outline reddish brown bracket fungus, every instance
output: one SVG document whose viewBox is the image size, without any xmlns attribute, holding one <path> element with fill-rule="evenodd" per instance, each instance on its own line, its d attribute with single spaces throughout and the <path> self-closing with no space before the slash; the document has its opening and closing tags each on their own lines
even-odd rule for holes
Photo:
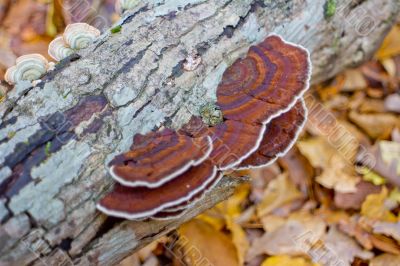
<svg viewBox="0 0 400 266">
<path fill-rule="evenodd" d="M 113 178 L 121 184 L 128 187 L 143 186 L 153 188 L 158 187 L 186 172 L 190 167 L 198 165 L 208 158 L 212 150 L 212 145 L 210 137 L 206 136 L 197 138 L 192 138 L 169 129 L 164 130 L 150 133 L 144 136 L 140 135 L 136 136 L 130 151 L 116 157 L 110 164 L 110 172 Z"/>
<path fill-rule="evenodd" d="M 186 202 L 205 189 L 209 184 L 213 182 L 217 174 L 217 169 L 210 161 L 206 161 L 199 165 L 192 167 L 183 174 L 175 178 L 169 182 L 157 188 L 135 187 L 128 187 L 116 184 L 113 191 L 107 195 L 98 203 L 97 208 L 108 215 L 129 219 L 141 219 L 150 217 L 166 208 L 174 206 Z"/>
<path fill-rule="evenodd" d="M 257 151 L 252 154 L 243 161 L 237 169 L 246 169 L 266 166 L 274 162 L 278 158 L 284 155 L 294 144 L 306 121 L 307 113 L 307 109 L 302 98 L 300 99 L 293 108 L 274 119 L 268 124 L 261 143 Z"/>
<path fill-rule="evenodd" d="M 301 95 L 308 89 L 311 70 L 310 58 L 307 50 L 294 44 L 286 42 L 279 36 L 271 35 L 258 45 L 251 47 L 246 57 L 238 60 L 226 70 L 217 89 L 217 104 L 221 109 L 224 118 L 223 122 L 211 127 L 203 123 L 201 118 L 194 117 L 177 132 L 168 129 L 143 135 L 136 135 L 130 151 L 116 157 L 110 164 L 111 175 L 118 181 L 113 191 L 104 197 L 98 204 L 98 209 L 109 215 L 131 219 L 173 219 L 181 216 L 219 182 L 222 177 L 221 171 L 266 166 L 287 152 L 294 143 L 306 121 L 307 110 Z"/>
<path fill-rule="evenodd" d="M 165 209 L 152 216 L 153 219 L 163 220 L 170 219 L 175 219 L 180 217 L 181 216 L 194 205 L 198 202 L 211 190 L 216 186 L 223 176 L 223 174 L 222 173 L 218 173 L 212 181 L 208 184 L 206 188 L 200 191 L 187 201 L 176 205 Z"/>
<path fill-rule="evenodd" d="M 227 120 L 213 127 L 209 127 L 202 122 L 201 118 L 197 117 L 193 117 L 188 123 L 184 125 L 180 131 L 182 134 L 186 134 L 192 137 L 209 136 L 212 138 L 213 149 L 210 155 L 210 160 L 222 171 L 233 168 L 238 165 L 251 154 L 256 151 L 260 144 L 264 134 L 266 126 L 261 124 L 253 123 L 255 124 L 250 124 L 232 120 Z"/>
<path fill-rule="evenodd" d="M 280 37 L 276 35 L 271 35 L 259 44 L 250 48 L 246 57 L 238 60 L 225 71 L 221 82 L 217 90 L 217 103 L 221 109 L 225 119 L 233 120 L 252 123 L 256 122 L 265 124 L 275 117 L 276 117 L 290 109 L 309 87 L 309 82 L 311 70 L 311 65 L 308 51 L 300 46 L 286 42 Z"/>
<path fill-rule="evenodd" d="M 221 170 L 228 170 L 238 165 L 258 148 L 264 135 L 265 129 L 265 125 L 257 124 L 249 124 L 231 120 L 229 120 L 209 129 L 208 135 L 212 137 L 213 149 L 210 155 L 210 160 Z"/>
</svg>

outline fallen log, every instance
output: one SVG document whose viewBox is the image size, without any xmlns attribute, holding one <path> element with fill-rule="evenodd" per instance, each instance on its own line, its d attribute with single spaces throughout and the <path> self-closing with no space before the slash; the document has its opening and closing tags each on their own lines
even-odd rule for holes
<svg viewBox="0 0 400 266">
<path fill-rule="evenodd" d="M 247 179 L 225 177 L 215 189 L 189 212 L 177 220 L 136 222 L 108 218 L 95 209 L 96 201 L 109 190 L 113 183 L 106 169 L 107 162 L 115 155 L 128 149 L 134 134 L 147 132 L 162 126 L 178 128 L 193 115 L 206 116 L 214 111 L 215 91 L 225 69 L 235 60 L 246 53 L 250 45 L 260 42 L 271 32 L 279 34 L 289 41 L 301 44 L 311 51 L 313 66 L 313 84 L 328 79 L 347 67 L 355 66 L 369 59 L 393 24 L 400 8 L 398 0 L 376 0 L 338 1 L 334 10 L 327 8 L 325 1 L 290 1 L 230 0 L 156 1 L 145 1 L 134 9 L 126 12 L 120 22 L 121 30 L 107 31 L 90 47 L 64 60 L 35 87 L 23 82 L 10 91 L 5 102 L 0 104 L 0 219 L 2 223 L 0 230 L 0 265 L 51 265 L 65 263 L 80 265 L 113 265 L 136 250 L 170 231 L 231 195 L 237 185 Z M 201 57 L 201 63 L 190 71 L 183 65 L 194 55 Z"/>
</svg>

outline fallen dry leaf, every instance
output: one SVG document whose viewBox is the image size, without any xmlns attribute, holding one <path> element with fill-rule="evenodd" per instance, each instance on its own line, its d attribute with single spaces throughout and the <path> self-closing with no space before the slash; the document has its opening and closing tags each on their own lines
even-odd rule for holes
<svg viewBox="0 0 400 266">
<path fill-rule="evenodd" d="M 370 250 L 372 250 L 374 246 L 371 237 L 372 237 L 370 233 L 365 230 L 359 223 L 360 218 L 356 215 L 355 215 L 350 218 L 351 219 L 341 220 L 338 225 L 338 229 L 349 236 L 354 237 L 357 242 L 365 249 Z"/>
<path fill-rule="evenodd" d="M 400 256 L 396 255 L 388 254 L 383 254 L 371 259 L 369 266 L 396 266 L 400 265 Z"/>
<path fill-rule="evenodd" d="M 199 219 L 195 219 L 181 226 L 178 231 L 180 236 L 179 243 L 185 251 L 185 258 L 189 265 L 208 265 L 223 266 L 230 265 L 234 266 L 239 264 L 236 253 L 236 250 L 234 245 L 228 236 L 217 230 L 209 224 Z"/>
<path fill-rule="evenodd" d="M 383 113 L 387 110 L 384 103 L 381 99 L 372 99 L 368 98 L 364 100 L 359 107 L 358 111 L 361 113 Z"/>
<path fill-rule="evenodd" d="M 388 190 L 384 187 L 379 194 L 372 194 L 368 195 L 366 199 L 363 203 L 361 209 L 361 215 L 362 215 L 370 219 L 383 221 L 390 222 L 396 222 L 397 220 L 396 216 L 386 207 L 385 202 L 385 201 L 388 197 Z"/>
<path fill-rule="evenodd" d="M 258 203 L 262 200 L 264 193 L 265 188 L 267 187 L 268 183 L 281 173 L 281 170 L 277 163 L 273 163 L 273 164 L 267 167 L 257 168 L 250 171 L 251 182 L 252 186 L 250 197 L 250 198 L 254 203 Z"/>
<path fill-rule="evenodd" d="M 285 156 L 279 159 L 279 163 L 288 173 L 290 178 L 299 189 L 305 194 L 311 193 L 312 179 L 314 176 L 314 170 L 312 166 L 305 156 L 301 154 L 298 148 L 295 145 Z"/>
<path fill-rule="evenodd" d="M 232 241 L 236 248 L 239 264 L 240 265 L 244 265 L 245 258 L 247 254 L 249 247 L 249 241 L 247 240 L 245 232 L 242 227 L 233 220 L 232 217 L 226 216 L 226 222 L 227 228 L 231 233 Z"/>
<path fill-rule="evenodd" d="M 377 173 L 367 167 L 359 167 L 357 170 L 359 173 L 363 175 L 363 180 L 371 183 L 377 186 L 381 185 L 386 184 L 386 179 Z"/>
<path fill-rule="evenodd" d="M 396 76 L 396 63 L 394 59 L 392 58 L 388 58 L 381 60 L 381 64 L 382 64 L 386 71 L 389 75 L 389 76 L 394 77 Z"/>
<path fill-rule="evenodd" d="M 376 54 L 376 58 L 380 59 L 384 59 L 390 57 L 400 54 L 400 28 L 399 26 L 395 26 L 390 32 L 385 39 L 379 50 L 378 50 Z"/>
<path fill-rule="evenodd" d="M 350 69 L 345 71 L 344 71 L 343 75 L 344 73 L 345 82 L 343 86 L 342 91 L 351 91 L 360 90 L 364 89 L 367 85 L 367 83 L 360 69 Z"/>
<path fill-rule="evenodd" d="M 271 214 L 272 215 L 266 215 L 261 217 L 261 221 L 263 225 L 264 230 L 267 232 L 272 232 L 276 230 L 285 224 L 287 220 L 286 218 Z"/>
<path fill-rule="evenodd" d="M 375 139 L 379 138 L 381 139 L 385 139 L 389 137 L 392 131 L 396 127 L 400 128 L 400 118 L 394 115 L 389 113 L 367 114 L 362 114 L 352 111 L 349 115 L 349 119 L 355 124 L 365 131 L 371 138 Z"/>
<path fill-rule="evenodd" d="M 261 265 L 262 266 L 294 266 L 292 265 L 301 266 L 317 266 L 317 264 L 313 264 L 313 263 L 303 258 L 294 258 L 287 256 L 283 255 L 281 256 L 273 256 L 266 259 Z"/>
<path fill-rule="evenodd" d="M 329 161 L 332 156 L 337 152 L 324 138 L 320 137 L 316 137 L 314 138 L 310 138 L 306 140 L 298 141 L 297 145 L 300 151 L 309 161 L 314 168 L 325 168 L 329 166 Z"/>
<path fill-rule="evenodd" d="M 384 235 L 392 237 L 399 242 L 400 242 L 400 223 L 398 222 L 395 223 L 381 222 L 378 221 L 373 224 L 373 232 L 377 234 L 384 234 Z"/>
<path fill-rule="evenodd" d="M 249 259 L 261 254 L 276 255 L 290 255 L 294 256 L 299 255 L 306 255 L 310 247 L 325 235 L 326 224 L 321 218 L 310 214 L 306 212 L 299 212 L 291 215 L 284 224 L 278 227 L 273 231 L 265 233 L 261 238 L 254 240 L 250 248 L 248 258 Z M 266 224 L 269 221 L 265 221 Z"/>
<path fill-rule="evenodd" d="M 347 193 L 336 192 L 334 198 L 335 206 L 339 208 L 347 210 L 348 209 L 353 209 L 358 210 L 360 209 L 362 204 L 365 200 L 368 195 L 371 194 L 375 193 L 379 193 L 381 188 L 369 182 L 361 181 L 356 186 L 356 190 L 355 192 Z"/>
<path fill-rule="evenodd" d="M 326 248 L 327 255 L 323 256 L 318 262 L 324 265 L 337 265 L 350 266 L 356 257 L 367 260 L 373 258 L 373 253 L 368 251 L 363 250 L 353 239 L 341 232 L 334 226 L 331 226 L 327 234 L 324 239 L 324 244 Z M 334 262 L 338 263 L 340 264 L 334 264 Z M 322 254 L 317 254 L 318 255 L 324 255 Z"/>
<path fill-rule="evenodd" d="M 291 181 L 288 177 L 288 173 L 283 173 L 277 177 L 269 183 L 267 188 L 265 191 L 263 200 L 257 205 L 257 211 L 259 218 L 270 213 L 275 209 L 284 205 L 285 204 L 295 200 L 303 198 L 304 196 L 296 187 Z"/>
<path fill-rule="evenodd" d="M 354 168 L 349 165 L 343 158 L 341 155 L 335 154 L 330 158 L 330 162 L 329 166 L 324 169 L 322 174 L 316 178 L 317 182 L 327 188 L 333 189 L 338 192 L 348 193 L 355 192 L 357 183 L 359 183 L 360 179 L 355 173 Z"/>
</svg>

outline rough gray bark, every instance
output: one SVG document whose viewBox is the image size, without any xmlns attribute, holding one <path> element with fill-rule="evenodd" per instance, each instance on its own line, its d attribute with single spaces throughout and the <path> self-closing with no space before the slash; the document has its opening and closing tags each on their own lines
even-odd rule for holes
<svg viewBox="0 0 400 266">
<path fill-rule="evenodd" d="M 214 0 L 170 1 L 152 0 L 125 14 L 121 21 L 122 31 L 114 34 L 107 32 L 91 47 L 60 63 L 55 71 L 47 75 L 42 83 L 33 88 L 26 84 L 19 84 L 0 106 L 0 216 L 2 223 L 0 230 L 0 265 L 11 265 L 71 263 L 81 265 L 113 265 L 134 251 L 229 196 L 241 179 L 226 178 L 199 204 L 183 217 L 175 221 L 146 222 L 115 221 L 96 211 L 95 203 L 113 184 L 104 166 L 114 155 L 128 149 L 133 135 L 138 132 L 144 133 L 164 125 L 176 128 L 189 119 L 192 114 L 198 115 L 202 106 L 215 102 L 215 90 L 225 69 L 240 56 L 244 55 L 250 45 L 259 42 L 272 32 L 283 35 L 287 40 L 304 45 L 311 51 L 313 64 L 313 82 L 318 82 L 333 76 L 339 71 L 367 60 L 378 46 L 396 18 L 399 8 L 399 0 L 376 0 L 338 1 L 336 13 L 329 17 L 323 0 L 264 1 L 256 0 Z M 192 53 L 200 54 L 202 62 L 196 70 L 189 72 L 182 69 L 185 58 Z"/>
</svg>

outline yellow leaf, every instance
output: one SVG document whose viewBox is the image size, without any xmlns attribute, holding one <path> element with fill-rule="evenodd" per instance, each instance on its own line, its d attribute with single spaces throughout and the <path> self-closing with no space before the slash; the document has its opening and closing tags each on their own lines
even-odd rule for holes
<svg viewBox="0 0 400 266">
<path fill-rule="evenodd" d="M 400 28 L 399 26 L 395 26 L 390 32 L 385 39 L 383 43 L 380 48 L 376 54 L 376 58 L 380 59 L 384 59 L 390 57 L 400 54 Z"/>
<path fill-rule="evenodd" d="M 249 243 L 248 241 L 245 233 L 241 226 L 236 223 L 231 217 L 227 216 L 226 215 L 226 219 L 227 229 L 231 232 L 233 244 L 235 245 L 237 252 L 239 263 L 240 265 L 244 265 L 244 263 L 245 257 L 249 248 Z"/>
<path fill-rule="evenodd" d="M 377 186 L 385 184 L 386 182 L 385 178 L 382 177 L 378 174 L 370 169 L 366 167 L 363 167 L 358 171 L 363 175 L 363 179 L 368 182 L 370 182 Z"/>
<path fill-rule="evenodd" d="M 389 195 L 389 199 L 390 199 L 395 202 L 400 203 L 400 191 L 397 187 L 395 188 L 391 191 Z"/>
<path fill-rule="evenodd" d="M 292 258 L 288 256 L 284 255 L 280 256 L 273 256 L 268 258 L 263 262 L 261 266 L 295 266 L 316 266 L 319 264 L 314 264 L 307 260 L 303 258 Z"/>
<path fill-rule="evenodd" d="M 385 186 L 379 194 L 369 194 L 363 203 L 361 209 L 361 214 L 366 217 L 372 219 L 384 221 L 389 222 L 396 222 L 397 220 L 396 216 L 387 209 L 385 205 L 385 201 L 388 197 L 388 191 Z"/>
<path fill-rule="evenodd" d="M 234 195 L 229 198 L 225 201 L 219 204 L 218 207 L 223 210 L 223 213 L 228 215 L 231 217 L 236 217 L 240 215 L 242 211 L 242 206 L 241 208 L 242 203 L 246 200 L 250 191 L 250 184 L 246 183 L 238 187 L 235 192 Z"/>
<path fill-rule="evenodd" d="M 258 216 L 261 217 L 270 213 L 275 209 L 284 205 L 285 204 L 297 199 L 302 199 L 303 195 L 291 181 L 288 177 L 288 173 L 283 173 L 270 182 L 264 194 L 264 197 L 257 207 Z"/>
<path fill-rule="evenodd" d="M 213 226 L 216 230 L 220 231 L 225 225 L 225 221 L 222 210 L 217 206 L 210 210 L 205 212 L 202 214 L 200 214 L 197 218 Z"/>
<path fill-rule="evenodd" d="M 229 237 L 218 231 L 211 225 L 199 219 L 195 219 L 183 225 L 178 229 L 180 237 L 178 244 L 182 247 L 187 261 L 189 265 L 206 265 L 223 266 L 230 265 L 234 266 L 239 265 L 235 247 Z"/>
<path fill-rule="evenodd" d="M 227 200 L 220 203 L 210 210 L 202 214 L 197 217 L 198 218 L 209 223 L 209 224 L 213 225 L 215 229 L 220 230 L 225 226 L 225 215 L 233 218 L 237 217 L 241 214 L 242 210 L 241 204 L 247 199 L 250 189 L 250 184 L 243 184 L 237 188 L 234 194 Z"/>
</svg>

